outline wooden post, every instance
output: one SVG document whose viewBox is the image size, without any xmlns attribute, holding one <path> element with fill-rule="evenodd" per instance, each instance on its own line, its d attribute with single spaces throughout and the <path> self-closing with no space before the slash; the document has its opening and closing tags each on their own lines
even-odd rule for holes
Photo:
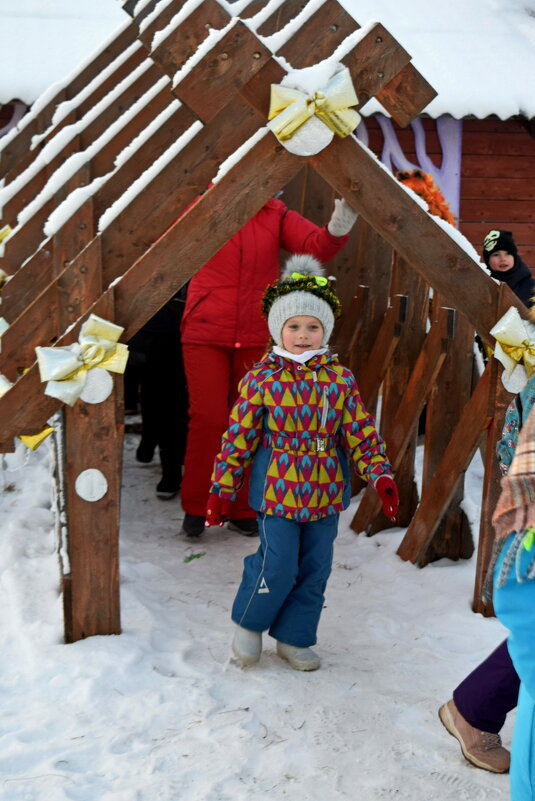
<svg viewBox="0 0 535 801">
<path fill-rule="evenodd" d="M 399 400 L 404 393 L 424 342 L 429 314 L 429 289 L 427 283 L 396 253 L 394 259 L 392 282 L 392 293 L 404 293 L 407 297 L 407 318 L 400 335 L 395 359 L 393 359 L 386 374 L 382 394 L 380 430 L 388 448 L 391 435 L 392 424 L 399 407 Z M 418 504 L 418 493 L 415 477 L 415 457 L 418 433 L 418 421 L 415 421 L 405 454 L 396 471 L 396 478 L 400 499 L 400 505 L 396 523 L 389 521 L 381 511 L 371 524 L 370 534 L 393 525 L 408 526 Z"/>
<path fill-rule="evenodd" d="M 473 364 L 474 330 L 464 315 L 458 313 L 453 341 L 440 374 L 440 380 L 434 388 L 427 406 L 427 413 L 422 484 L 425 489 L 432 480 L 440 460 L 460 418 L 463 409 L 469 400 L 471 392 Z M 451 559 L 470 558 L 474 550 L 474 543 L 468 519 L 460 504 L 464 496 L 464 473 L 463 473 L 442 520 L 429 546 L 425 557 L 420 557 L 420 563 L 446 557 Z"/>
<path fill-rule="evenodd" d="M 435 382 L 446 355 L 452 323 L 453 309 L 443 309 L 439 319 L 432 326 L 427 336 L 423 347 L 419 355 L 404 394 L 399 403 L 398 411 L 393 420 L 389 442 L 389 458 L 395 473 L 398 468 L 409 442 L 416 423 L 431 389 Z M 369 533 L 372 521 L 382 507 L 374 489 L 368 486 L 363 498 L 351 523 L 351 528 L 358 533 L 363 531 Z"/>
</svg>

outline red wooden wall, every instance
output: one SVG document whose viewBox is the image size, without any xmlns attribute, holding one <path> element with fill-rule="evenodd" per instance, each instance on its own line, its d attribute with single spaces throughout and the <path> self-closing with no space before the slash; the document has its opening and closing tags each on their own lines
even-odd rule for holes
<svg viewBox="0 0 535 801">
<path fill-rule="evenodd" d="M 492 228 L 503 228 L 512 231 L 522 257 L 535 274 L 535 139 L 530 133 L 528 122 L 514 119 L 502 121 L 493 116 L 483 120 L 463 119 L 461 178 L 460 229 L 480 254 L 483 236 Z M 435 126 L 435 119 L 423 118 L 426 135 L 427 153 L 436 165 L 440 166 L 442 153 Z M 411 127 L 402 129 L 394 125 L 401 146 L 408 159 L 418 164 Z M 366 126 L 370 137 L 369 146 L 379 156 L 383 145 L 383 135 L 375 118 L 366 118 Z"/>
</svg>

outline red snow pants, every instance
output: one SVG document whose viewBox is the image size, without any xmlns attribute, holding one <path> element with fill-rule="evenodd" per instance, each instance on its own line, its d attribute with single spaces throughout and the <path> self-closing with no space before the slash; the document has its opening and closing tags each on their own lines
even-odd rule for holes
<svg viewBox="0 0 535 801">
<path fill-rule="evenodd" d="M 230 411 L 238 395 L 238 384 L 245 374 L 263 355 L 265 348 L 228 348 L 205 345 L 183 344 L 183 354 L 189 398 L 189 419 L 187 443 L 181 492 L 182 507 L 187 514 L 199 516 L 205 515 L 215 457 L 221 449 L 221 437 L 228 426 Z M 248 505 L 248 470 L 246 473 L 244 483 L 234 502 L 230 517 L 235 520 L 256 517 L 256 513 Z"/>
</svg>

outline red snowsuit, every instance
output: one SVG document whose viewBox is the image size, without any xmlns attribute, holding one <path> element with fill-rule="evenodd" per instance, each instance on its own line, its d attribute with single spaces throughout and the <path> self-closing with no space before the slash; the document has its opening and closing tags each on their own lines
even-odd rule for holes
<svg viewBox="0 0 535 801">
<path fill-rule="evenodd" d="M 272 198 L 201 269 L 191 280 L 181 327 L 184 359 L 190 402 L 188 436 L 181 495 L 183 509 L 189 515 L 204 516 L 210 487 L 210 480 L 214 459 L 220 448 L 221 437 L 227 426 L 230 410 L 237 396 L 237 383 L 267 349 L 269 334 L 266 322 L 261 314 L 261 300 L 266 286 L 279 278 L 279 249 L 283 248 L 291 253 L 309 253 L 323 262 L 329 261 L 348 240 L 348 236 L 333 237 L 325 227 L 320 228 L 296 212 L 288 209 L 282 201 Z M 246 481 L 235 502 L 230 519 L 250 518 L 256 516 L 247 503 Z"/>
</svg>

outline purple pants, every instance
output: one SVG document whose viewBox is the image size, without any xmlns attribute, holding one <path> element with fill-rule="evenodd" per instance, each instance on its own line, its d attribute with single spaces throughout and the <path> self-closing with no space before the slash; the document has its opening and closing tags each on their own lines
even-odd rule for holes
<svg viewBox="0 0 535 801">
<path fill-rule="evenodd" d="M 507 713 L 517 706 L 520 681 L 509 654 L 506 640 L 466 677 L 454 691 L 453 698 L 456 706 L 460 713 L 470 725 L 482 731 L 498 733 L 504 724 Z"/>
</svg>

